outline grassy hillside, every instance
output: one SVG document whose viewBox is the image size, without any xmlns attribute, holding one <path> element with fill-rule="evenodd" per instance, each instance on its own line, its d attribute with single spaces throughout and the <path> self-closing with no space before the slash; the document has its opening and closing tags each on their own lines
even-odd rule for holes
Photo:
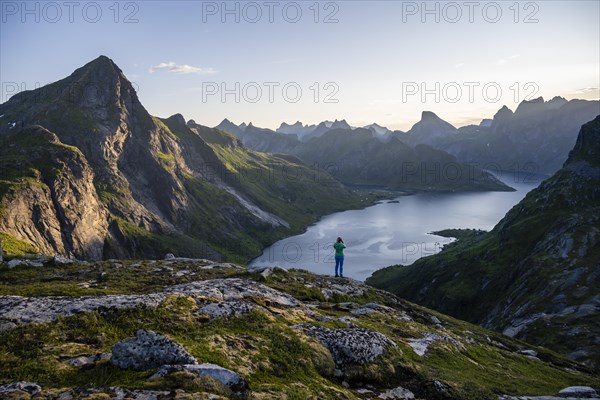
<svg viewBox="0 0 600 400">
<path fill-rule="evenodd" d="M 476 232 L 461 232 L 459 241 L 448 246 L 437 255 L 421 259 L 409 266 L 394 266 L 375 272 L 368 283 L 424 305 L 469 321 L 479 323 L 531 342 L 556 349 L 573 358 L 596 366 L 600 366 L 600 325 L 598 301 L 600 297 L 600 248 L 598 244 L 600 220 L 600 170 L 597 162 L 600 146 L 600 116 L 582 127 L 577 144 L 562 169 L 531 192 L 518 204 L 512 208 L 491 232 L 483 234 Z"/>
<path fill-rule="evenodd" d="M 181 396 L 185 393 L 228 394 L 212 381 L 203 381 L 182 373 L 159 379 L 148 379 L 154 371 L 139 372 L 117 368 L 105 359 L 86 367 L 73 367 L 68 360 L 111 351 L 111 346 L 142 328 L 159 332 L 181 344 L 201 362 L 214 363 L 239 373 L 250 383 L 252 399 L 356 399 L 377 398 L 378 394 L 399 386 L 409 389 L 419 398 L 436 399 L 496 399 L 501 394 L 524 395 L 550 395 L 569 385 L 600 385 L 600 380 L 583 367 L 542 348 L 537 348 L 478 327 L 425 309 L 355 281 L 346 281 L 295 270 L 288 272 L 276 271 L 267 277 L 227 264 L 213 266 L 207 261 L 126 261 L 35 267 L 0 268 L 0 295 L 39 296 L 96 296 L 155 293 L 177 284 L 215 279 L 241 279 L 260 283 L 302 301 L 300 306 L 286 307 L 264 300 L 257 294 L 247 300 L 261 308 L 236 317 L 211 319 L 197 310 L 203 305 L 213 303 L 214 299 L 190 295 L 169 295 L 157 307 L 136 307 L 127 309 L 102 309 L 59 318 L 56 322 L 28 324 L 0 330 L 0 374 L 4 382 L 33 381 L 41 385 L 47 397 L 70 388 L 84 386 L 88 388 L 115 386 L 140 389 L 171 390 L 178 389 Z M 345 329 L 357 327 L 383 333 L 398 346 L 387 351 L 375 362 L 347 367 L 343 378 L 336 375 L 331 354 L 323 345 L 294 328 L 298 324 Z M 436 335 L 423 355 L 419 355 L 413 347 L 415 342 L 428 335 Z M 523 350 L 536 350 L 536 358 L 519 353 Z M 6 298 L 0 297 L 0 307 L 6 307 Z"/>
</svg>

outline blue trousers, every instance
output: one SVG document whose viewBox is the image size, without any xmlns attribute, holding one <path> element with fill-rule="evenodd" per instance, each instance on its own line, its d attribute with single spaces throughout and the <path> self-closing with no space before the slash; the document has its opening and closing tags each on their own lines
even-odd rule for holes
<svg viewBox="0 0 600 400">
<path fill-rule="evenodd" d="M 343 268 L 344 260 L 344 256 L 335 256 L 335 275 L 338 275 L 338 267 L 339 269 L 339 275 L 343 275 Z"/>
</svg>

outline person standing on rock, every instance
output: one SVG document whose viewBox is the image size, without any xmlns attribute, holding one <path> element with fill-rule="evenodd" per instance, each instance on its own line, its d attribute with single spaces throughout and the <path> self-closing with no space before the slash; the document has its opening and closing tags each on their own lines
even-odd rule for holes
<svg viewBox="0 0 600 400">
<path fill-rule="evenodd" d="M 343 273 L 344 255 L 343 251 L 346 247 L 341 237 L 338 237 L 335 244 L 333 246 L 335 250 L 335 277 L 343 277 Z M 339 274 L 337 273 L 339 268 Z"/>
</svg>

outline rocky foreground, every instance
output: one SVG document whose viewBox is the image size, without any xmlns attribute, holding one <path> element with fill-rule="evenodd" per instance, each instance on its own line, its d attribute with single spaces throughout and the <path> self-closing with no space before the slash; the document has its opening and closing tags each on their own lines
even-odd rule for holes
<svg viewBox="0 0 600 400">
<path fill-rule="evenodd" d="M 600 379 L 584 366 L 552 353 L 425 309 L 357 281 L 314 275 L 304 271 L 267 268 L 250 270 L 240 265 L 171 257 L 158 261 L 107 261 L 88 264 L 58 257 L 8 261 L 0 269 L 0 398 L 99 399 L 421 399 L 509 399 L 599 398 L 593 388 L 600 388 Z"/>
</svg>

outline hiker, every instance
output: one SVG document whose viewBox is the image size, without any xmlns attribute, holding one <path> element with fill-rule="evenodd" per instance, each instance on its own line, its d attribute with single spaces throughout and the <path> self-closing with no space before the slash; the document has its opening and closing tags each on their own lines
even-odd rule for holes
<svg viewBox="0 0 600 400">
<path fill-rule="evenodd" d="M 335 277 L 343 277 L 343 271 L 344 255 L 343 251 L 346 247 L 341 237 L 338 237 L 335 244 L 333 246 L 335 250 Z M 338 273 L 338 267 L 339 269 L 339 276 Z"/>
</svg>

